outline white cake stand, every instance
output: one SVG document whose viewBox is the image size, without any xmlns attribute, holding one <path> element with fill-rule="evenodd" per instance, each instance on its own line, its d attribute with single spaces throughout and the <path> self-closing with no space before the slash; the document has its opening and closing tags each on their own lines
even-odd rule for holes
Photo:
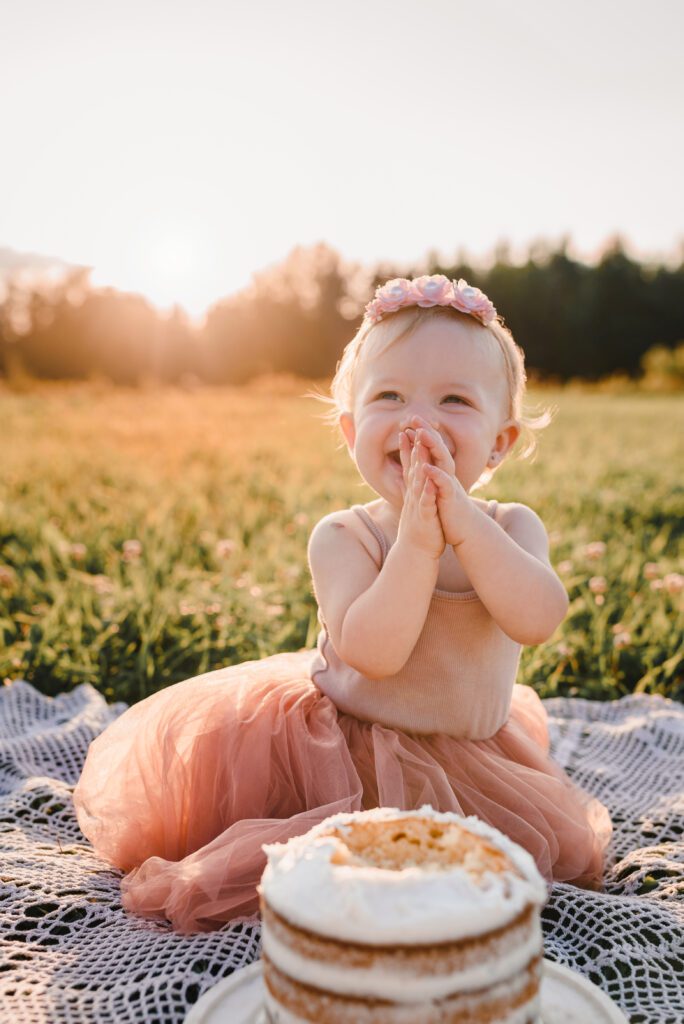
<svg viewBox="0 0 684 1024">
<path fill-rule="evenodd" d="M 578 973 L 566 967 L 545 959 L 543 965 L 541 988 L 541 1024 L 629 1024 L 623 1014 L 602 990 Z M 264 1024 L 262 964 L 257 961 L 220 982 L 205 993 L 190 1011 L 185 1020 L 185 1024 Z"/>
</svg>

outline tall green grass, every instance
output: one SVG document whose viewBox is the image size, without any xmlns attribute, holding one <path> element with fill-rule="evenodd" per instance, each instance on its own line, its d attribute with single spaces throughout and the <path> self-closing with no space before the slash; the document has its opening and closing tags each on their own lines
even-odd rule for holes
<svg viewBox="0 0 684 1024">
<path fill-rule="evenodd" d="M 25 678 L 50 696 L 87 680 L 112 699 L 134 702 L 175 681 L 229 664 L 314 645 L 317 633 L 316 608 L 306 562 L 306 542 L 312 526 L 325 512 L 374 498 L 320 417 L 321 406 L 302 396 L 305 383 L 279 388 L 127 391 L 86 385 L 47 385 L 22 395 L 0 390 L 0 678 Z M 606 699 L 639 690 L 684 699 L 681 554 L 683 514 L 681 439 L 684 434 L 684 403 L 679 396 L 606 396 L 566 390 L 533 394 L 532 399 L 557 406 L 557 417 L 542 435 L 535 462 L 508 460 L 481 496 L 526 502 L 541 515 L 550 534 L 553 560 L 568 588 L 571 604 L 567 619 L 547 643 L 523 651 L 519 681 L 532 684 L 542 697 L 567 694 Z M 604 543 L 603 553 L 587 546 Z"/>
</svg>

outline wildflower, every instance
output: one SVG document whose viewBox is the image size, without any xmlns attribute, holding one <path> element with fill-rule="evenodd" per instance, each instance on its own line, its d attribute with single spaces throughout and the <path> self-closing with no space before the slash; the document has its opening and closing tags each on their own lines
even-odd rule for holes
<svg viewBox="0 0 684 1024">
<path fill-rule="evenodd" d="M 221 602 L 216 602 L 205 605 L 205 612 L 209 615 L 213 615 L 217 614 L 221 611 L 222 607 Z"/>
<path fill-rule="evenodd" d="M 125 561 L 133 561 L 138 559 L 142 552 L 142 543 L 136 539 L 130 539 L 123 542 L 123 557 Z"/>
<path fill-rule="evenodd" d="M 630 631 L 624 630 L 616 633 L 613 639 L 613 644 L 615 649 L 620 650 L 629 647 L 632 642 L 632 637 Z"/>
<path fill-rule="evenodd" d="M 265 613 L 271 617 L 279 616 L 285 610 L 283 604 L 272 604 L 267 606 L 266 605 Z"/>
<path fill-rule="evenodd" d="M 215 548 L 216 556 L 223 559 L 230 557 L 237 548 L 237 543 L 233 540 L 226 538 L 222 538 L 217 541 Z"/>
<path fill-rule="evenodd" d="M 652 562 L 648 562 L 644 564 L 643 571 L 644 577 L 649 580 L 656 579 L 659 575 L 660 569 L 658 563 Z"/>
<path fill-rule="evenodd" d="M 9 587 L 13 585 L 16 575 L 14 571 L 10 566 L 4 565 L 0 565 L 0 587 Z"/>
<path fill-rule="evenodd" d="M 684 576 L 678 573 L 674 572 L 666 574 L 663 580 L 663 584 L 668 593 L 673 595 L 678 594 L 684 589 Z"/>
<path fill-rule="evenodd" d="M 599 594 L 595 595 L 595 601 L 596 605 L 601 606 L 605 603 L 605 596 L 602 594 Z"/>
<path fill-rule="evenodd" d="M 572 654 L 572 650 L 565 642 L 561 642 L 557 644 L 556 649 L 557 653 L 562 657 L 568 657 Z"/>
<path fill-rule="evenodd" d="M 104 574 L 96 574 L 91 577 L 90 583 L 97 594 L 108 594 L 113 592 L 114 586 L 112 580 Z"/>
<path fill-rule="evenodd" d="M 71 543 L 68 548 L 68 552 L 75 561 L 82 561 L 85 557 L 87 550 L 85 545 L 81 543 Z"/>
<path fill-rule="evenodd" d="M 650 589 L 654 591 L 658 591 L 664 589 L 664 581 L 661 579 L 653 579 L 650 583 Z"/>
<path fill-rule="evenodd" d="M 308 525 L 309 519 L 309 515 L 303 512 L 300 512 L 295 515 L 293 520 L 295 524 L 302 526 Z"/>
<path fill-rule="evenodd" d="M 568 574 L 572 571 L 574 567 L 574 563 L 570 560 L 562 560 L 558 565 L 558 571 L 562 574 Z"/>
<path fill-rule="evenodd" d="M 250 595 L 254 597 L 258 597 L 262 595 L 263 591 L 261 587 L 257 585 L 253 585 L 249 591 Z"/>
<path fill-rule="evenodd" d="M 196 614 L 198 610 L 196 606 L 186 601 L 182 601 L 179 606 L 179 611 L 181 616 L 190 616 Z"/>
<path fill-rule="evenodd" d="M 583 553 L 585 557 L 592 560 L 596 560 L 600 558 L 605 554 L 606 546 L 604 542 L 600 541 L 595 541 L 588 544 L 584 547 Z"/>
<path fill-rule="evenodd" d="M 604 594 L 608 588 L 606 578 L 603 576 L 592 576 L 589 581 L 589 588 L 593 594 Z"/>
</svg>

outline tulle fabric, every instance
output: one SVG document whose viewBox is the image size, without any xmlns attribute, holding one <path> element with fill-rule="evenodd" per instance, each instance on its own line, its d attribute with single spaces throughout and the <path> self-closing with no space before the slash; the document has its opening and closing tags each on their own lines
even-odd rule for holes
<svg viewBox="0 0 684 1024">
<path fill-rule="evenodd" d="M 516 683 L 508 722 L 490 739 L 474 741 L 441 734 L 417 735 L 361 721 L 341 712 L 318 690 L 307 674 L 312 652 L 302 650 L 235 665 L 175 684 L 132 706 L 92 743 L 74 797 L 80 827 L 102 857 L 127 873 L 122 882 L 123 904 L 131 913 L 167 917 L 178 932 L 206 931 L 258 909 L 256 887 L 266 861 L 261 844 L 286 841 L 332 814 L 387 805 L 409 810 L 427 803 L 439 810 L 478 815 L 529 851 L 547 882 L 565 881 L 599 890 L 612 828 L 607 808 L 575 785 L 550 756 L 546 712 L 535 691 Z"/>
</svg>

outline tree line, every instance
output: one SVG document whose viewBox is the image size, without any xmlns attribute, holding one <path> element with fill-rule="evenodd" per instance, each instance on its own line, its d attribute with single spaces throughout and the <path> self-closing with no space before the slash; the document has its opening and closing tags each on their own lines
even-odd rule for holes
<svg viewBox="0 0 684 1024">
<path fill-rule="evenodd" d="M 470 265 L 466 257 L 447 265 L 434 253 L 414 267 L 383 265 L 368 268 L 345 262 L 335 250 L 323 243 L 307 248 L 297 246 L 282 263 L 253 275 L 250 286 L 215 303 L 200 326 L 192 324 L 178 307 L 163 315 L 140 295 L 90 286 L 88 269 L 71 269 L 58 284 L 28 288 L 10 282 L 0 309 L 0 375 L 55 379 L 106 378 L 117 384 L 134 385 L 146 382 L 179 383 L 191 379 L 214 384 L 244 384 L 258 375 L 283 372 L 318 380 L 332 375 L 345 344 L 352 338 L 376 286 L 391 277 L 438 273 L 473 283 L 488 295 L 526 353 L 528 371 L 541 380 L 596 379 L 619 372 L 636 377 L 644 354 L 655 345 L 672 350 L 684 337 L 684 259 L 675 267 L 642 264 L 628 256 L 619 238 L 610 243 L 594 266 L 569 257 L 565 240 L 554 250 L 539 242 L 530 249 L 525 263 L 513 263 L 504 244 L 487 268 Z"/>
</svg>

